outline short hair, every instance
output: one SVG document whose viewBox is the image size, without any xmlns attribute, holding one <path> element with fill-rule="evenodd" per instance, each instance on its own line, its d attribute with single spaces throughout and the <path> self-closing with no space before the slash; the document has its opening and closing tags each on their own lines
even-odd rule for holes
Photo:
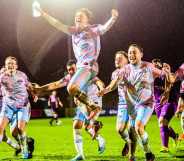
<svg viewBox="0 0 184 161">
<path fill-rule="evenodd" d="M 158 58 L 154 58 L 156 59 L 152 59 L 152 63 L 158 63 L 162 64 L 161 60 Z"/>
<path fill-rule="evenodd" d="M 134 47 L 138 48 L 141 53 L 143 53 L 143 48 L 139 45 L 135 43 L 133 43 L 129 45 L 129 49 L 131 46 Z"/>
<path fill-rule="evenodd" d="M 70 66 L 77 63 L 76 62 L 74 59 L 70 59 L 69 61 L 68 59 L 66 66 Z"/>
<path fill-rule="evenodd" d="M 122 55 L 126 58 L 128 59 L 128 55 L 125 51 L 121 50 L 119 51 L 118 51 L 114 54 L 117 55 L 119 54 Z"/>
<path fill-rule="evenodd" d="M 77 10 L 76 13 L 79 12 L 83 12 L 88 18 L 90 21 L 93 17 L 93 13 L 87 8 L 81 8 Z"/>
<path fill-rule="evenodd" d="M 9 59 L 13 60 L 17 63 L 15 64 L 18 64 L 18 62 L 17 58 L 12 56 L 8 56 L 7 58 L 6 56 L 5 62 Z"/>
</svg>

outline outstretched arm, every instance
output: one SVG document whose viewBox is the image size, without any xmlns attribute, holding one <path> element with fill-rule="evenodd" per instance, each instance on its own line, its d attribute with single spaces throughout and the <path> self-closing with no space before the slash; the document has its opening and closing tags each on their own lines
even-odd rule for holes
<svg viewBox="0 0 184 161">
<path fill-rule="evenodd" d="M 39 90 L 43 91 L 41 92 L 45 91 L 49 91 L 64 87 L 65 86 L 68 84 L 63 80 L 61 78 L 61 80 L 47 84 L 40 87 L 39 86 Z"/>
<path fill-rule="evenodd" d="M 109 30 L 113 25 L 116 21 L 118 17 L 118 15 L 119 15 L 117 10 L 116 9 L 112 9 L 111 13 L 111 17 L 103 26 L 102 24 L 100 31 L 101 29 L 100 33 L 101 31 L 101 34 L 103 34 Z"/>
<path fill-rule="evenodd" d="M 51 16 L 39 7 L 37 7 L 36 10 L 41 13 L 41 16 L 51 25 L 57 29 L 65 33 L 70 35 L 71 34 L 70 31 L 70 27 L 64 24 L 60 21 Z"/>
<path fill-rule="evenodd" d="M 116 89 L 118 85 L 119 79 L 118 78 L 113 80 L 112 80 L 109 85 L 98 93 L 99 96 L 102 96 Z"/>
</svg>

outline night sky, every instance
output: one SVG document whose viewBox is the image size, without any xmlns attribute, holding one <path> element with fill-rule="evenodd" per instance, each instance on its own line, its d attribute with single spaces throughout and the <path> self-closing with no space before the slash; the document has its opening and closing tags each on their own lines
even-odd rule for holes
<svg viewBox="0 0 184 161">
<path fill-rule="evenodd" d="M 127 51 L 128 45 L 132 43 L 137 43 L 143 47 L 145 60 L 150 60 L 153 58 L 161 58 L 161 60 L 172 65 L 174 71 L 184 60 L 183 46 L 184 30 L 184 0 L 109 0 L 40 0 L 41 6 L 49 13 L 63 22 L 72 25 L 73 23 L 73 16 L 77 8 L 85 7 L 89 8 L 94 14 L 94 18 L 93 23 L 105 23 L 110 16 L 110 12 L 113 7 L 116 7 L 119 11 L 119 19 L 112 29 L 101 38 L 101 43 L 102 47 L 99 59 L 100 71 L 99 76 L 106 84 L 110 81 L 111 73 L 114 69 L 114 55 L 116 51 L 122 49 Z M 63 76 L 65 69 L 65 65 L 68 59 L 73 56 L 70 37 L 58 31 L 52 27 L 45 21 L 41 18 L 32 18 L 31 8 L 32 0 L 0 0 L 0 13 L 1 17 L 0 26 L 0 62 L 2 67 L 5 57 L 10 55 L 18 57 L 20 69 L 28 74 L 31 80 L 42 84 L 57 80 Z"/>
</svg>

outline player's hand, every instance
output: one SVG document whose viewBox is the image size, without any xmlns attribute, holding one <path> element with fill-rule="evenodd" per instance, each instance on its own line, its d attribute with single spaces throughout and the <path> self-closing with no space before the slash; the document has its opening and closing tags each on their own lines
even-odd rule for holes
<svg viewBox="0 0 184 161">
<path fill-rule="evenodd" d="M 41 13 L 43 11 L 40 6 L 40 2 L 39 4 L 37 1 L 33 3 L 36 3 L 32 5 L 34 5 L 34 9 Z"/>
<path fill-rule="evenodd" d="M 33 103 L 34 101 L 36 103 L 38 100 L 38 96 L 36 95 L 34 95 L 33 99 Z"/>
<path fill-rule="evenodd" d="M 113 18 L 117 18 L 119 15 L 118 10 L 114 9 L 111 10 L 111 15 Z"/>
<path fill-rule="evenodd" d="M 101 90 L 97 93 L 97 96 L 102 97 L 105 93 L 105 89 Z"/>
<path fill-rule="evenodd" d="M 163 63 L 163 69 L 162 67 L 163 71 L 165 71 L 166 73 L 170 73 L 171 72 L 171 68 L 169 64 L 165 63 Z"/>
</svg>

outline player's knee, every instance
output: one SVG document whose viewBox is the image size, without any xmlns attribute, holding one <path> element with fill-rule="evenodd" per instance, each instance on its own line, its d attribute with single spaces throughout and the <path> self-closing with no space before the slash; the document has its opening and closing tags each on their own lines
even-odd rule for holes
<svg viewBox="0 0 184 161">
<path fill-rule="evenodd" d="M 125 128 L 125 124 L 120 124 L 122 125 L 117 125 L 116 128 L 117 132 L 120 134 L 125 131 L 126 127 Z"/>
<path fill-rule="evenodd" d="M 81 129 L 83 125 L 82 121 L 76 120 L 75 120 L 73 124 L 73 129 Z"/>
<path fill-rule="evenodd" d="M 138 135 L 142 135 L 144 132 L 144 125 L 140 122 L 142 121 L 137 121 L 135 126 L 135 130 L 137 134 Z"/>
<path fill-rule="evenodd" d="M 69 94 L 74 96 L 78 93 L 79 89 L 77 85 L 73 84 L 71 84 L 67 86 L 67 90 Z"/>
<path fill-rule="evenodd" d="M 167 126 L 168 125 L 168 121 L 166 119 L 162 118 L 160 118 L 159 121 L 160 128 L 162 126 Z"/>
</svg>

